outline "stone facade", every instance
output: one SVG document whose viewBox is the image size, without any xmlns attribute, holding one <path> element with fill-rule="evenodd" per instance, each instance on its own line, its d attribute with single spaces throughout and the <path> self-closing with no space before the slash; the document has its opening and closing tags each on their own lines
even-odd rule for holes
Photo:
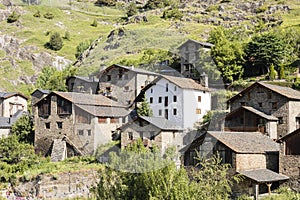
<svg viewBox="0 0 300 200">
<path fill-rule="evenodd" d="M 266 160 L 266 155 L 264 154 L 243 154 L 237 153 L 239 154 L 234 153 L 236 154 L 233 154 L 233 158 L 234 162 L 233 167 L 234 169 L 235 167 L 236 171 L 241 171 L 257 169 L 262 169 L 266 168 L 267 165 Z"/>
<path fill-rule="evenodd" d="M 300 155 L 280 155 L 279 169 L 280 173 L 281 173 L 289 177 L 290 179 L 282 185 L 285 185 L 299 192 L 300 192 Z"/>
<path fill-rule="evenodd" d="M 144 70 L 136 69 L 133 67 L 128 67 L 117 65 L 112 65 L 106 69 L 101 72 L 99 76 L 99 93 L 112 99 L 122 104 L 127 106 L 131 105 L 134 100 L 140 92 L 142 88 L 143 88 L 157 77 L 157 74 Z"/>
<path fill-rule="evenodd" d="M 199 79 L 199 73 L 196 69 L 196 67 L 199 62 L 199 50 L 202 49 L 209 51 L 210 49 L 213 45 L 209 43 L 206 43 L 193 40 L 189 39 L 179 47 L 178 46 L 180 57 L 181 55 L 181 62 L 180 60 L 181 66 L 181 73 L 184 77 L 189 78 L 195 79 Z"/>
<path fill-rule="evenodd" d="M 178 151 L 183 145 L 183 140 L 184 132 L 179 128 L 173 128 L 173 130 L 169 128 L 165 128 L 158 127 L 152 123 L 139 117 L 133 121 L 126 124 L 120 127 L 121 135 L 121 147 L 123 148 L 129 145 L 137 139 L 141 138 L 145 146 L 151 147 L 156 146 L 162 150 L 162 155 L 168 147 L 175 146 Z"/>
<path fill-rule="evenodd" d="M 69 77 L 66 82 L 67 86 L 69 92 L 77 92 L 82 93 L 97 94 L 98 90 L 98 84 L 99 80 L 93 76 L 89 77 L 71 76 L 73 77 Z"/>
<path fill-rule="evenodd" d="M 42 153 L 42 155 L 50 155 L 52 150 L 53 141 L 59 139 L 67 142 L 67 157 L 78 155 L 82 155 L 93 154 L 99 144 L 104 144 L 112 140 L 112 131 L 116 130 L 122 123 L 123 117 L 127 116 L 113 116 L 118 114 L 116 113 L 111 113 L 109 109 L 107 113 L 102 113 L 94 114 L 80 108 L 80 104 L 74 103 L 59 95 L 61 93 L 51 93 L 34 106 L 35 112 L 34 111 L 35 127 L 35 149 L 37 153 Z M 63 103 L 64 112 L 62 112 L 58 105 Z M 82 96 L 82 98 L 88 98 L 93 99 L 94 96 Z M 95 106 L 91 108 L 93 112 L 99 105 Z M 126 110 L 123 112 L 129 114 Z M 108 108 L 104 106 L 103 109 Z"/>
<path fill-rule="evenodd" d="M 254 83 L 254 84 L 237 95 L 229 100 L 230 108 L 231 112 L 243 106 L 249 106 L 254 108 L 268 115 L 274 116 L 278 118 L 277 131 L 277 139 L 288 134 L 293 131 L 297 129 L 297 116 L 299 113 L 297 108 L 300 108 L 300 100 L 291 99 L 259 83 Z M 237 118 L 236 120 L 241 120 Z"/>
</svg>

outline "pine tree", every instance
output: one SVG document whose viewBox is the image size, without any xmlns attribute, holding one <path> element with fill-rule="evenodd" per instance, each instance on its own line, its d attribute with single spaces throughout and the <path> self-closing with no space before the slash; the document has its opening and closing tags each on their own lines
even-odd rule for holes
<svg viewBox="0 0 300 200">
<path fill-rule="evenodd" d="M 51 49 L 56 51 L 61 49 L 63 45 L 63 42 L 61 37 L 59 33 L 55 32 L 55 33 L 51 35 L 49 43 L 50 50 Z"/>
<path fill-rule="evenodd" d="M 138 108 L 137 111 L 138 115 L 143 116 L 152 116 L 153 114 L 153 113 L 149 105 L 145 96 L 144 94 L 143 100 L 141 104 Z"/>
</svg>

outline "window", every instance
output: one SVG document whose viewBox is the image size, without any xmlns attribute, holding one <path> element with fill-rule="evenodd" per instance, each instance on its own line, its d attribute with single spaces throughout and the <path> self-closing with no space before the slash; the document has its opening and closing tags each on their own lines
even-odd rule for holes
<svg viewBox="0 0 300 200">
<path fill-rule="evenodd" d="M 89 130 L 91 129 L 87 130 L 87 135 L 90 136 L 91 136 L 91 130 Z"/>
<path fill-rule="evenodd" d="M 273 102 L 272 105 L 272 109 L 277 109 L 277 102 Z"/>
<path fill-rule="evenodd" d="M 82 135 L 84 135 L 84 131 L 82 130 L 78 130 L 78 135 L 84 136 Z"/>
<path fill-rule="evenodd" d="M 162 109 L 158 110 L 158 115 L 161 116 L 162 116 L 162 110 L 160 110 Z"/>
<path fill-rule="evenodd" d="M 111 75 L 107 75 L 107 81 L 111 81 Z"/>
<path fill-rule="evenodd" d="M 140 138 L 144 139 L 143 138 L 143 132 L 141 132 L 143 131 L 139 132 Z"/>
<path fill-rule="evenodd" d="M 259 107 L 262 107 L 262 102 L 257 103 L 259 104 Z"/>
<path fill-rule="evenodd" d="M 279 124 L 283 124 L 284 123 L 283 118 L 284 117 L 278 117 L 278 122 Z"/>
<path fill-rule="evenodd" d="M 48 122 L 46 123 L 45 124 L 46 129 L 50 129 L 50 122 Z"/>
<path fill-rule="evenodd" d="M 175 94 L 173 97 L 173 102 L 177 102 L 177 96 Z"/>
<path fill-rule="evenodd" d="M 155 132 L 150 132 L 150 140 L 154 140 L 155 138 Z"/>
<path fill-rule="evenodd" d="M 196 109 L 196 114 L 201 114 L 201 109 L 199 108 Z"/>
<path fill-rule="evenodd" d="M 133 133 L 132 132 L 128 132 L 128 138 L 129 140 L 133 140 Z"/>
<path fill-rule="evenodd" d="M 165 119 L 168 119 L 168 109 L 165 109 Z"/>
<path fill-rule="evenodd" d="M 62 124 L 64 123 L 60 122 L 57 122 L 57 127 L 58 129 L 62 129 Z"/>
<path fill-rule="evenodd" d="M 201 102 L 201 96 L 198 96 L 198 102 Z"/>
<path fill-rule="evenodd" d="M 50 104 L 50 100 L 43 100 L 41 104 L 40 105 L 39 107 L 38 105 L 38 113 L 39 117 L 48 117 L 51 113 Z"/>
<path fill-rule="evenodd" d="M 173 115 L 177 115 L 177 109 L 175 107 L 173 110 Z"/>
<path fill-rule="evenodd" d="M 158 103 L 162 103 L 162 97 L 159 97 L 158 102 Z"/>
<path fill-rule="evenodd" d="M 154 103 L 153 102 L 153 97 L 150 97 L 150 104 Z"/>
<path fill-rule="evenodd" d="M 58 96 L 57 103 L 57 114 L 60 115 L 70 115 L 72 112 L 72 106 L 71 102 L 68 101 L 59 97 Z"/>
<path fill-rule="evenodd" d="M 166 83 L 166 92 L 168 92 L 168 83 Z"/>
<path fill-rule="evenodd" d="M 168 97 L 166 95 L 164 105 L 166 108 L 168 105 Z"/>
<path fill-rule="evenodd" d="M 151 88 L 150 93 L 153 93 L 153 89 L 152 90 Z"/>
<path fill-rule="evenodd" d="M 174 91 L 177 91 L 177 86 L 174 86 Z"/>
</svg>

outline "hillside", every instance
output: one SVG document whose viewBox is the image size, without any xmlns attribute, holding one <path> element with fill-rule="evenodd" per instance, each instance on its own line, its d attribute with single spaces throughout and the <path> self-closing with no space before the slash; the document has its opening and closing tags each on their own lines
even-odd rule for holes
<svg viewBox="0 0 300 200">
<path fill-rule="evenodd" d="M 2 0 L 0 6 L 0 70 L 1 76 L 0 86 L 1 90 L 18 90 L 29 94 L 38 74 L 44 66 L 53 66 L 57 68 L 61 68 L 76 61 L 75 55 L 77 46 L 83 41 L 97 40 L 92 49 L 78 66 L 83 70 L 79 72 L 86 75 L 99 70 L 99 67 L 126 60 L 136 60 L 142 57 L 146 49 L 158 49 L 175 53 L 178 45 L 188 38 L 206 40 L 210 29 L 215 26 L 220 25 L 227 27 L 232 27 L 238 25 L 250 28 L 258 25 L 261 21 L 272 26 L 278 25 L 299 28 L 300 18 L 297 14 L 300 10 L 300 3 L 296 1 L 263 0 L 258 2 L 254 1 L 221 0 L 183 1 L 178 6 L 179 10 L 183 15 L 182 19 L 162 19 L 163 12 L 171 8 L 169 7 L 152 10 L 142 10 L 127 21 L 125 21 L 127 4 L 120 0 L 115 7 L 105 7 L 96 6 L 93 1 L 59 1 L 55 0 L 49 1 L 39 1 L 40 5 L 29 5 L 23 2 L 29 1 L 16 1 Z M 46 48 L 45 44 L 49 41 L 50 35 L 57 31 L 63 38 L 68 31 L 70 39 L 63 39 L 63 46 L 61 50 L 55 51 Z M 21 16 L 15 23 L 7 23 L 6 18 L 14 11 Z M 42 16 L 48 12 L 54 15 L 54 19 L 47 19 Z M 97 20 L 97 27 L 91 25 L 94 20 Z M 33 17 L 38 11 L 41 17 Z"/>
</svg>

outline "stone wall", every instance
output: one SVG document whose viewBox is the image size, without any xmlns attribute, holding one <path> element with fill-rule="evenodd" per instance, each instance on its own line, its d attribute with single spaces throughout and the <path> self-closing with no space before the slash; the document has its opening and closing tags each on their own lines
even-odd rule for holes
<svg viewBox="0 0 300 200">
<path fill-rule="evenodd" d="M 286 186 L 287 186 L 299 192 L 300 192 L 300 155 L 280 155 L 279 164 L 279 172 L 289 177 L 290 179 L 286 182 L 282 184 Z"/>
<path fill-rule="evenodd" d="M 22 183 L 15 188 L 18 194 L 23 197 L 30 196 L 36 197 L 44 199 L 64 199 L 78 197 L 83 197 L 87 198 L 92 196 L 90 189 L 96 185 L 99 179 L 98 174 L 96 169 L 92 169 L 90 170 L 84 170 L 72 172 L 68 173 L 68 172 L 61 173 L 53 175 L 49 174 L 45 175 L 40 175 L 35 179 L 28 182 Z"/>
<path fill-rule="evenodd" d="M 265 169 L 267 166 L 266 160 L 266 156 L 263 154 L 233 154 L 234 159 L 233 160 L 235 159 L 235 162 L 233 162 L 235 166 L 232 167 L 236 168 L 236 171 L 240 171 L 258 169 Z"/>
</svg>

